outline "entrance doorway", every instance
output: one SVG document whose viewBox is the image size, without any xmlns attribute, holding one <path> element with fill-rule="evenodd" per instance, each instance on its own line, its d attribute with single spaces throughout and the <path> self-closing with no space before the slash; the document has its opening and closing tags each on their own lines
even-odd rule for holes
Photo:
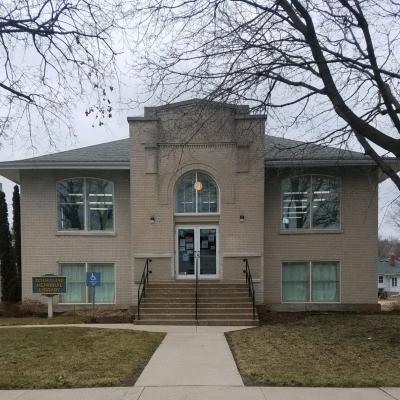
<svg viewBox="0 0 400 400">
<path fill-rule="evenodd" d="M 176 276 L 180 279 L 194 279 L 197 273 L 199 278 L 218 278 L 218 226 L 207 226 L 202 225 L 198 226 L 176 226 Z"/>
</svg>

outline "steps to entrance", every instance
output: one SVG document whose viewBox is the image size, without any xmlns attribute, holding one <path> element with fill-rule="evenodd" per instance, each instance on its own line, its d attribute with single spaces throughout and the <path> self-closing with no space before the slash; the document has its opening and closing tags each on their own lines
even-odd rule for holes
<svg viewBox="0 0 400 400">
<path fill-rule="evenodd" d="M 246 285 L 238 283 L 199 282 L 198 291 L 198 311 L 196 319 L 195 282 L 174 282 L 168 283 L 150 282 L 146 289 L 146 295 L 142 302 L 140 313 L 140 320 L 135 319 L 135 324 L 142 325 L 176 325 L 255 326 L 259 324 L 258 316 L 253 320 L 253 309 Z"/>
</svg>

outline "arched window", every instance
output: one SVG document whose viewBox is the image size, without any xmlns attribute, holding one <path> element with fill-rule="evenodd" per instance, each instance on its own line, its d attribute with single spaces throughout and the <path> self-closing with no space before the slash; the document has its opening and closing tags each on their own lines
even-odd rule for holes
<svg viewBox="0 0 400 400">
<path fill-rule="evenodd" d="M 285 229 L 338 229 L 340 226 L 340 180 L 334 177 L 318 175 L 304 175 L 285 179 L 282 183 L 282 227 Z"/>
<path fill-rule="evenodd" d="M 201 172 L 193 171 L 181 177 L 176 186 L 176 213 L 216 213 L 219 211 L 218 196 L 218 189 L 216 184 L 211 177 Z"/>
<path fill-rule="evenodd" d="M 113 183 L 107 180 L 91 178 L 75 178 L 57 182 L 58 221 L 58 229 L 61 231 L 73 231 L 77 230 L 90 231 L 110 231 L 114 230 L 114 211 L 113 188 Z"/>
</svg>

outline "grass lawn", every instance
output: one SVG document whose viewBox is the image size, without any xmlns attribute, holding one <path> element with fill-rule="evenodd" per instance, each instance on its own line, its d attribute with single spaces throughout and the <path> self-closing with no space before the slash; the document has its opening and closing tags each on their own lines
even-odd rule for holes
<svg viewBox="0 0 400 400">
<path fill-rule="evenodd" d="M 246 385 L 311 386 L 363 387 L 368 386 L 400 386 L 400 315 L 390 314 L 338 314 L 312 315 L 308 314 L 297 320 L 275 320 L 259 328 L 226 333 L 227 338 L 244 381 Z"/>
<path fill-rule="evenodd" d="M 55 316 L 51 319 L 43 317 L 0 317 L 0 326 L 25 325 L 38 325 L 61 324 L 71 324 L 84 323 L 89 320 L 89 317 L 81 315 L 62 315 L 58 316 Z"/>
<path fill-rule="evenodd" d="M 0 328 L 0 389 L 62 388 L 133 385 L 140 373 L 163 338 L 165 334 L 122 330 L 73 327 L 54 328 Z"/>
</svg>

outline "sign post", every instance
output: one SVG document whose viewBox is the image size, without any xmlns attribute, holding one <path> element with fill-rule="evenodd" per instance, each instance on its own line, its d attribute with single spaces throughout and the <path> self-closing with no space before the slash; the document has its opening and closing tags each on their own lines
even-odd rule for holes
<svg viewBox="0 0 400 400">
<path fill-rule="evenodd" d="M 99 272 L 87 272 L 86 275 L 86 286 L 90 288 L 91 288 L 92 294 L 92 319 L 94 319 L 95 305 L 95 290 L 96 286 L 101 286 L 101 273 Z"/>
<path fill-rule="evenodd" d="M 58 276 L 51 274 L 47 274 L 45 275 L 36 277 L 32 277 L 32 288 L 33 293 L 42 294 L 48 298 L 47 305 L 48 303 L 48 318 L 53 318 L 53 297 L 57 295 L 66 293 L 66 276 Z"/>
</svg>

